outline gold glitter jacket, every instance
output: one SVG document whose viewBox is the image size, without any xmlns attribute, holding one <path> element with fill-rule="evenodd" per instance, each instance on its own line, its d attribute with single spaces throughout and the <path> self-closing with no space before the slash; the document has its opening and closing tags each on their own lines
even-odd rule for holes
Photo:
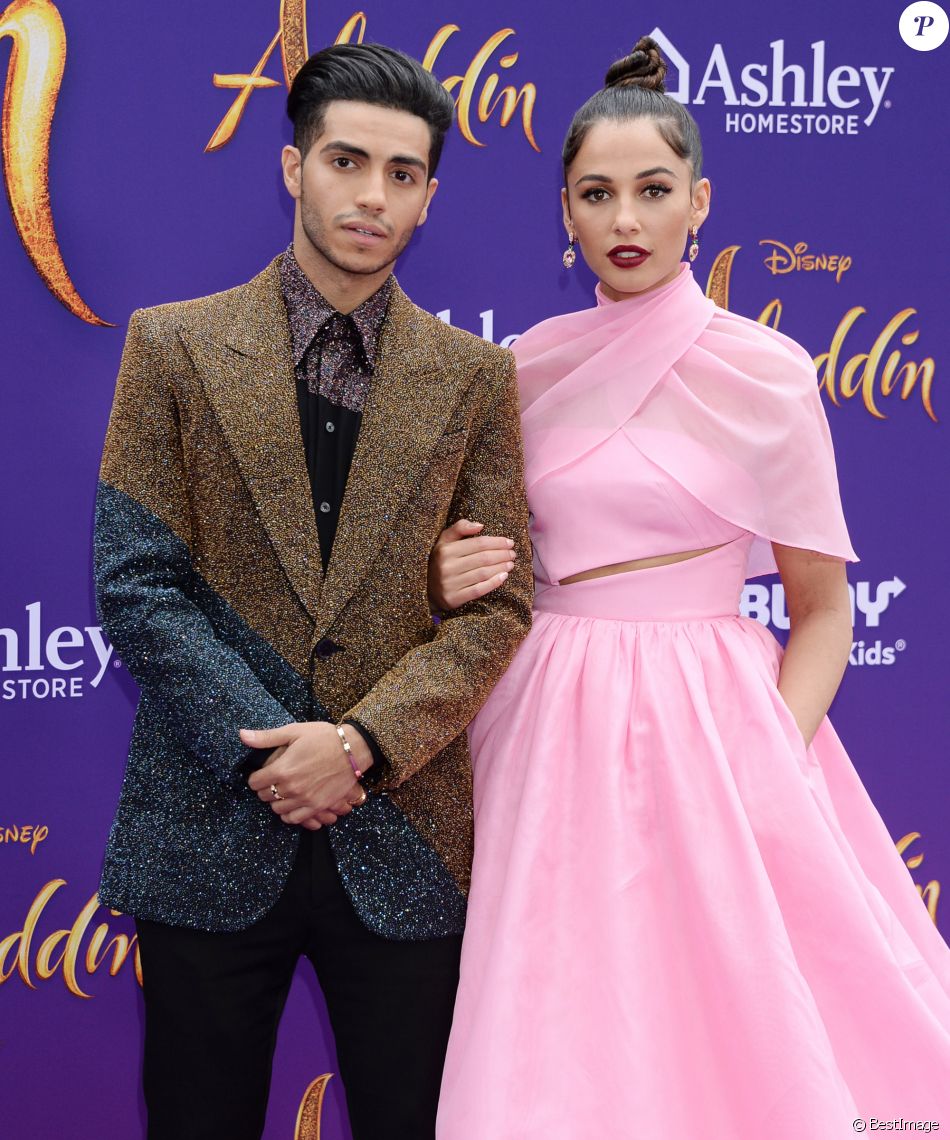
<svg viewBox="0 0 950 1140">
<path fill-rule="evenodd" d="M 463 926 L 472 850 L 471 776 L 465 728 L 505 669 L 530 625 L 532 581 L 514 364 L 511 354 L 444 323 L 413 305 L 397 286 L 391 299 L 329 565 L 324 578 L 298 419 L 288 321 L 274 262 L 249 284 L 214 296 L 136 312 L 131 319 L 103 456 L 96 522 L 96 593 L 102 624 L 141 688 L 121 800 L 109 839 L 100 891 L 104 904 L 141 917 L 205 930 L 240 930 L 260 918 L 276 901 L 296 853 L 299 830 L 285 825 L 245 786 L 250 755 L 237 736 L 240 727 L 275 727 L 293 720 L 350 718 L 370 731 L 388 759 L 369 801 L 328 830 L 341 877 L 363 922 L 384 937 L 412 940 L 458 932 Z M 432 626 L 426 588 L 428 557 L 442 528 L 462 516 L 480 520 L 488 532 L 514 537 L 519 558 L 504 587 Z"/>
</svg>

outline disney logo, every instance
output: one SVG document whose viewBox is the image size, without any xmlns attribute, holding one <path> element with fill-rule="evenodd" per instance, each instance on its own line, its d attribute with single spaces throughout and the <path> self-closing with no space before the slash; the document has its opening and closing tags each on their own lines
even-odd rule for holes
<svg viewBox="0 0 950 1140">
<path fill-rule="evenodd" d="M 0 827 L 0 844 L 15 845 L 29 845 L 30 854 L 35 855 L 38 845 L 44 841 L 49 835 L 49 830 L 47 826 L 40 824 L 14 824 L 14 825 Z"/>
<path fill-rule="evenodd" d="M 799 242 L 791 247 L 773 239 L 765 239 L 758 242 L 762 246 L 771 246 L 771 252 L 764 258 L 764 263 L 774 276 L 799 271 L 809 272 L 822 270 L 835 274 L 836 283 L 840 283 L 841 277 L 852 267 L 852 257 L 843 254 L 809 253 L 807 242 Z"/>
</svg>

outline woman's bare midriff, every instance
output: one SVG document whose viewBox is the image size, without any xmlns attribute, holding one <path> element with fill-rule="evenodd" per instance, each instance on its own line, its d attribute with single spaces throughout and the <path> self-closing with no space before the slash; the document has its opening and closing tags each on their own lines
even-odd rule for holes
<svg viewBox="0 0 950 1140">
<path fill-rule="evenodd" d="M 617 574 L 669 565 L 699 557 L 719 549 L 724 543 L 697 550 L 661 555 L 614 564 L 585 571 L 561 580 L 558 584 L 562 586 Z"/>
</svg>

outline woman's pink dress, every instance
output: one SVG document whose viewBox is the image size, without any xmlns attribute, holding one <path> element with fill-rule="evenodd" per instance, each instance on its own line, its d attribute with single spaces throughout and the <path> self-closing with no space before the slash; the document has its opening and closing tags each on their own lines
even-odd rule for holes
<svg viewBox="0 0 950 1140">
<path fill-rule="evenodd" d="M 437 1136 L 449 1140 L 844 1140 L 856 1119 L 936 1121 L 950 1131 L 950 955 L 829 722 L 823 724 L 808 750 L 776 686 L 782 651 L 766 628 L 737 614 L 747 574 L 769 569 L 769 539 L 853 558 L 840 510 L 831 449 L 810 363 L 792 342 L 710 305 L 685 270 L 673 285 L 641 298 L 544 323 L 519 342 L 537 590 L 534 628 L 470 730 L 475 778 L 476 853 L 460 986 L 444 1079 Z M 559 587 L 562 578 L 604 564 L 718 546 L 718 550 L 678 563 Z"/>
</svg>

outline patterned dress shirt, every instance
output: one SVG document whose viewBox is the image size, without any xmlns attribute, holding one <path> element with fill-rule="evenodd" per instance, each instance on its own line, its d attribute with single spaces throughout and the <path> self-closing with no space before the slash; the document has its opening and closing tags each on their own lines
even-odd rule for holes
<svg viewBox="0 0 950 1140">
<path fill-rule="evenodd" d="M 371 387 L 380 334 L 386 315 L 394 279 L 390 276 L 378 290 L 348 315 L 338 313 L 306 277 L 290 248 L 280 258 L 279 269 L 282 293 L 289 317 L 301 431 L 312 495 L 323 563 L 326 570 L 336 532 L 344 491 L 358 436 L 362 412 Z"/>
</svg>

